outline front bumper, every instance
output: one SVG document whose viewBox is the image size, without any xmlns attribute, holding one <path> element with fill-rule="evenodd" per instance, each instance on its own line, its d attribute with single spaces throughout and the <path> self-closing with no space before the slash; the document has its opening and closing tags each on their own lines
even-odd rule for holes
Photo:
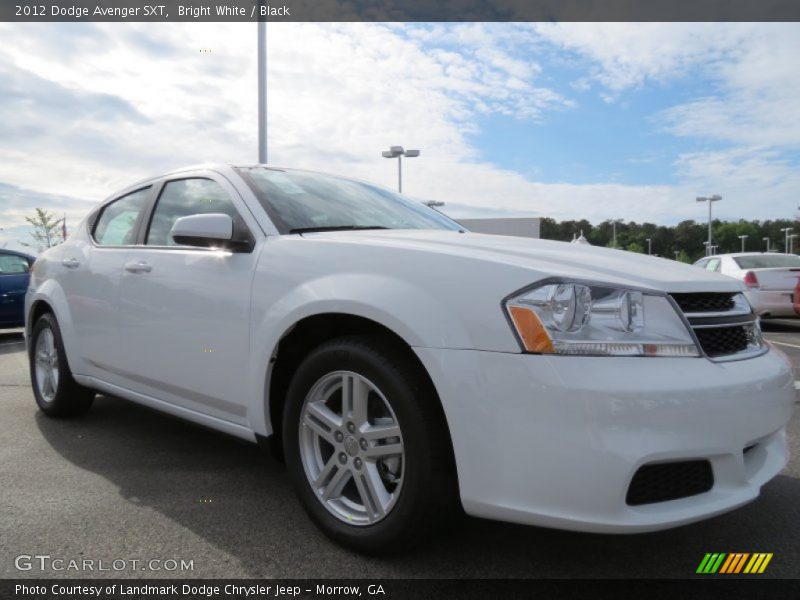
<svg viewBox="0 0 800 600">
<path fill-rule="evenodd" d="M 462 504 L 468 514 L 491 519 L 585 531 L 626 533 L 661 529 L 695 521 L 729 510 L 757 498 L 760 488 L 786 465 L 789 455 L 785 426 L 792 414 L 795 396 L 791 366 L 785 356 L 774 348 L 758 358 L 717 364 L 702 358 L 629 358 L 542 356 L 465 350 L 414 348 L 432 378 L 442 401 L 454 447 Z M 645 463 L 707 458 L 713 467 L 714 485 L 710 491 L 686 498 L 637 506 L 626 505 L 626 494 L 633 475 Z M 744 455 L 744 447 L 758 444 Z"/>
</svg>

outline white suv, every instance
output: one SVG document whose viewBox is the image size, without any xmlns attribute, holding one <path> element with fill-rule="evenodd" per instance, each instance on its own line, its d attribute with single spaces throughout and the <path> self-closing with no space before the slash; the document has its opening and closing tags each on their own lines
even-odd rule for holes
<svg viewBox="0 0 800 600">
<path fill-rule="evenodd" d="M 375 553 L 407 546 L 460 505 L 471 516 L 594 532 L 634 532 L 670 527 L 718 514 L 750 501 L 789 459 L 785 427 L 794 405 L 793 377 L 787 358 L 765 343 L 738 281 L 669 261 L 611 249 L 470 233 L 432 209 L 367 183 L 305 171 L 259 166 L 202 166 L 143 181 L 113 195 L 91 213 L 67 242 L 44 253 L 34 265 L 25 307 L 33 388 L 39 408 L 49 416 L 75 415 L 89 409 L 96 392 L 122 397 L 251 441 L 270 440 L 282 453 L 304 509 L 327 534 L 351 548 Z"/>
</svg>

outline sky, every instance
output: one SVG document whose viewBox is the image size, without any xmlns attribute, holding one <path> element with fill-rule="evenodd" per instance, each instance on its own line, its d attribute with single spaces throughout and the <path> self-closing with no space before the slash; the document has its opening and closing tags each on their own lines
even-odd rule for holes
<svg viewBox="0 0 800 600">
<path fill-rule="evenodd" d="M 451 217 L 539 216 L 600 222 L 611 217 L 670 225 L 691 218 L 704 223 L 707 209 L 693 199 L 719 193 L 724 199 L 714 205 L 715 217 L 731 220 L 795 217 L 800 199 L 800 24 L 693 23 L 470 23 L 458 24 L 270 23 L 268 35 L 269 162 L 277 165 L 309 168 L 396 186 L 397 161 L 382 159 L 381 152 L 393 144 L 421 150 L 421 156 L 404 162 L 404 193 L 420 200 L 443 200 Z M 17 23 L 0 25 L 0 244 L 31 240 L 23 218 L 38 206 L 66 216 L 73 226 L 101 199 L 134 181 L 183 166 L 206 162 L 254 163 L 257 158 L 256 24 Z"/>
</svg>

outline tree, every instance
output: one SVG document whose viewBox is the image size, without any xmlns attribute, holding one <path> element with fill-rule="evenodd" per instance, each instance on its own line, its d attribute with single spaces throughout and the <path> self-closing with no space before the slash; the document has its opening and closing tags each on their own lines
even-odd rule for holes
<svg viewBox="0 0 800 600">
<path fill-rule="evenodd" d="M 631 252 L 642 253 L 644 253 L 644 246 L 638 242 L 633 242 L 629 244 L 628 244 L 626 249 Z"/>
<path fill-rule="evenodd" d="M 31 217 L 25 217 L 26 221 L 35 229 L 31 234 L 38 246 L 40 251 L 57 245 L 63 241 L 62 234 L 60 230 L 63 224 L 63 219 L 56 219 L 54 215 L 45 210 L 40 208 L 36 208 L 35 216 Z"/>
</svg>

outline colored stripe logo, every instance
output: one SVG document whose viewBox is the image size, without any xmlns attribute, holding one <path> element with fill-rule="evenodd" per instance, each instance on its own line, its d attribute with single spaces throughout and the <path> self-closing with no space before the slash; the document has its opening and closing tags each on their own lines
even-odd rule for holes
<svg viewBox="0 0 800 600">
<path fill-rule="evenodd" d="M 757 574 L 764 573 L 767 566 L 773 557 L 773 553 L 706 553 L 696 571 L 699 574 Z"/>
</svg>

